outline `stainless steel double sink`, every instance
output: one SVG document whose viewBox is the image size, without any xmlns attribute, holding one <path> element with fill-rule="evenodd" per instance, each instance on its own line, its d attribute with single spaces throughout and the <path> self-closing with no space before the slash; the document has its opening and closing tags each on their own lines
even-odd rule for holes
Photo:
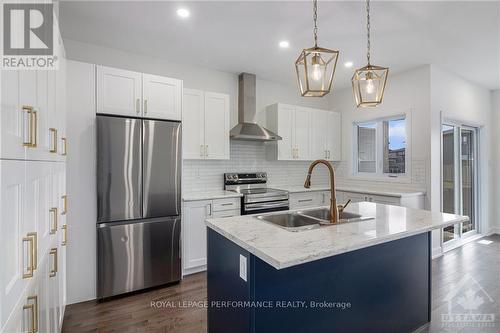
<svg viewBox="0 0 500 333">
<path fill-rule="evenodd" d="M 314 209 L 285 213 L 277 213 L 257 216 L 258 219 L 271 223 L 290 231 L 301 231 L 313 229 L 322 226 L 329 226 L 351 222 L 356 222 L 373 219 L 373 217 L 369 217 L 354 213 L 343 211 L 339 213 L 339 221 L 335 224 L 330 223 L 330 210 L 327 208 L 321 208 L 319 209 Z"/>
</svg>

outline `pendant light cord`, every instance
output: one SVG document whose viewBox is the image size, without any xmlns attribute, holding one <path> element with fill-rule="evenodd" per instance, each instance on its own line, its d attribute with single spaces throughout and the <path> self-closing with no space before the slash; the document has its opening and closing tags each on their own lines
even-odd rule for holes
<svg viewBox="0 0 500 333">
<path fill-rule="evenodd" d="M 318 39 L 317 34 L 318 30 L 317 23 L 317 0 L 313 0 L 313 12 L 314 28 L 313 30 L 315 47 L 317 47 L 318 43 L 317 41 Z"/>
<path fill-rule="evenodd" d="M 370 0 L 366 0 L 366 5 L 367 23 L 367 27 L 366 25 L 367 31 L 367 62 L 369 66 L 370 64 L 370 51 L 371 47 L 370 38 L 371 37 L 370 32 Z"/>
</svg>

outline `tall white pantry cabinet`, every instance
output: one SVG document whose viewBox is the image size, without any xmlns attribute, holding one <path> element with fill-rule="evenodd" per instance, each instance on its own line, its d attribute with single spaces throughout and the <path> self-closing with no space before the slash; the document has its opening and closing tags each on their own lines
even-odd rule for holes
<svg viewBox="0 0 500 333">
<path fill-rule="evenodd" d="M 66 155 L 68 151 L 65 128 L 66 101 L 65 90 L 65 56 L 57 22 L 55 18 L 56 38 L 53 43 L 59 43 L 59 70 L 1 70 L 0 152 L 0 333 L 32 332 L 48 332 L 53 333 L 61 331 L 66 301 L 66 246 L 69 242 L 66 215 L 69 208 L 66 193 Z"/>
</svg>

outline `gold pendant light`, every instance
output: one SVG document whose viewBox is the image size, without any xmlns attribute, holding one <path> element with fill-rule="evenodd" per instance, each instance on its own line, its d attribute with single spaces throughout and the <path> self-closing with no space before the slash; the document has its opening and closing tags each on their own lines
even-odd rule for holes
<svg viewBox="0 0 500 333">
<path fill-rule="evenodd" d="M 314 28 L 313 32 L 314 36 L 314 47 L 305 49 L 304 48 L 295 63 L 299 86 L 302 96 L 307 97 L 321 97 L 329 93 L 332 85 L 333 78 L 335 71 L 339 52 L 334 50 L 318 47 L 317 38 L 317 33 L 318 29 L 317 24 L 317 0 L 313 0 L 313 12 Z"/>
<path fill-rule="evenodd" d="M 366 0 L 367 24 L 367 66 L 357 69 L 352 78 L 352 85 L 357 107 L 374 107 L 380 104 L 383 98 L 389 69 L 385 67 L 376 66 L 370 64 L 370 0 Z"/>
</svg>

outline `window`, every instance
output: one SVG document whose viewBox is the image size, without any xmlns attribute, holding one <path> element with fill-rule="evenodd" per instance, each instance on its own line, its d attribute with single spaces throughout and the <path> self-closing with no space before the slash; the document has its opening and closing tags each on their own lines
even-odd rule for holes
<svg viewBox="0 0 500 333">
<path fill-rule="evenodd" d="M 400 116 L 380 120 L 355 124 L 356 138 L 356 148 L 357 146 L 355 169 L 356 173 L 370 175 L 388 175 L 393 177 L 406 174 L 407 170 L 407 121 L 405 116 Z"/>
</svg>

